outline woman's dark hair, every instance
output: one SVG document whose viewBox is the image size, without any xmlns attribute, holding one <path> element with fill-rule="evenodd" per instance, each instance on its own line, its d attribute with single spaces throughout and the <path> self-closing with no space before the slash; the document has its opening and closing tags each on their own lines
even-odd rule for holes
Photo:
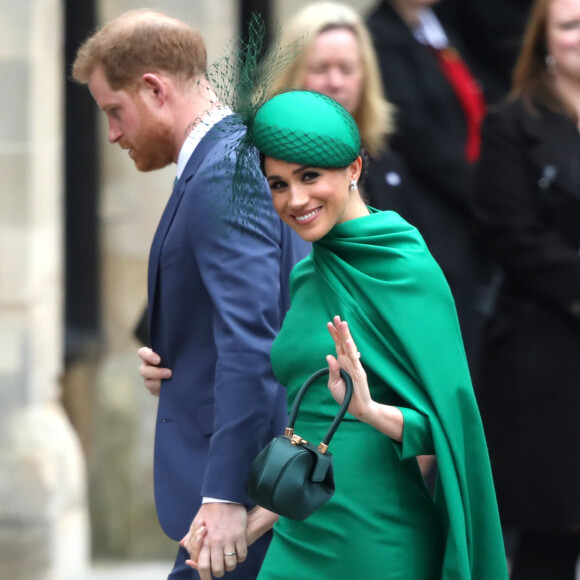
<svg viewBox="0 0 580 580">
<path fill-rule="evenodd" d="M 369 161 L 369 156 L 365 149 L 361 148 L 359 155 L 361 156 L 362 162 L 361 174 L 359 178 L 358 187 L 361 196 L 364 202 L 368 204 L 369 201 L 366 195 L 365 189 L 365 185 L 368 173 Z"/>
</svg>

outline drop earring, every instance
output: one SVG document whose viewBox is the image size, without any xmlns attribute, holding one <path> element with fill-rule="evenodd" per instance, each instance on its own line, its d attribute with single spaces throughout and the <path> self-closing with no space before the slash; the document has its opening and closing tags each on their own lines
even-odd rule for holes
<svg viewBox="0 0 580 580">
<path fill-rule="evenodd" d="M 349 190 L 352 191 L 356 190 L 357 188 L 357 181 L 356 179 L 352 179 L 350 182 Z"/>
<path fill-rule="evenodd" d="M 555 65 L 556 61 L 553 55 L 548 54 L 545 58 L 545 63 L 548 70 L 552 70 Z"/>
</svg>

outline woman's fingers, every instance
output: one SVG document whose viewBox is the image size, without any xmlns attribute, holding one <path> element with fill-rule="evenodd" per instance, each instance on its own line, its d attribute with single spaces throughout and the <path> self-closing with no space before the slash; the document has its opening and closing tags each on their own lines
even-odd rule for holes
<svg viewBox="0 0 580 580">
<path fill-rule="evenodd" d="M 347 354 L 351 360 L 354 364 L 358 365 L 360 361 L 360 353 L 358 352 L 353 340 L 348 338 L 345 342 L 346 346 L 345 350 L 346 350 Z"/>
<path fill-rule="evenodd" d="M 332 355 L 328 355 L 326 358 L 329 369 L 328 387 L 333 397 L 338 404 L 342 404 L 345 394 L 345 385 L 340 374 L 340 367 L 338 361 Z"/>
<path fill-rule="evenodd" d="M 340 367 L 338 362 L 335 357 L 331 355 L 327 355 L 326 359 L 329 369 L 329 383 L 339 382 L 340 378 Z"/>
<path fill-rule="evenodd" d="M 335 326 L 338 332 L 342 346 L 346 353 L 350 352 L 349 351 L 349 340 L 353 347 L 354 345 L 354 341 L 350 333 L 349 325 L 346 321 L 342 321 L 339 316 L 335 316 Z M 356 346 L 355 349 L 356 352 Z"/>
<path fill-rule="evenodd" d="M 340 316 L 334 316 L 333 321 L 328 323 L 327 326 L 334 341 L 338 357 L 345 355 L 347 355 L 346 344 L 345 339 L 351 336 L 348 329 L 348 325 L 344 326 L 346 323 L 341 320 Z"/>
<path fill-rule="evenodd" d="M 356 368 L 360 367 L 358 359 L 360 359 L 360 354 L 357 349 L 356 345 L 350 333 L 350 330 L 347 322 L 341 320 L 340 316 L 335 316 L 332 322 L 327 323 L 327 327 L 333 339 L 337 353 L 337 356 L 340 362 L 341 357 L 347 357 L 350 363 L 354 364 Z"/>
<path fill-rule="evenodd" d="M 334 322 L 328 322 L 327 327 L 332 338 L 334 342 L 337 355 L 339 357 L 344 354 L 344 351 L 341 338 L 340 336 L 339 329 Z"/>
<path fill-rule="evenodd" d="M 349 340 L 353 342 L 350 334 L 350 330 L 346 321 L 342 321 L 339 316 L 334 316 L 334 326 L 336 330 L 342 353 L 340 354 L 348 355 L 350 350 Z"/>
<path fill-rule="evenodd" d="M 333 321 L 328 323 L 328 329 L 336 346 L 337 356 L 328 355 L 326 358 L 329 370 L 329 379 L 328 386 L 337 403 L 342 404 L 346 390 L 346 386 L 340 375 L 341 368 L 348 372 L 353 382 L 353 396 L 349 406 L 349 412 L 356 417 L 361 418 L 365 415 L 372 400 L 370 396 L 365 370 L 360 361 L 361 356 L 351 335 L 348 323 L 338 316 L 334 316 Z"/>
<path fill-rule="evenodd" d="M 191 526 L 189 531 L 180 542 L 180 545 L 188 551 L 190 557 L 186 564 L 197 569 L 197 562 L 201 548 L 203 547 L 204 539 L 207 534 L 207 528 L 204 521 L 194 521 Z M 188 562 L 193 562 L 194 566 Z"/>
</svg>

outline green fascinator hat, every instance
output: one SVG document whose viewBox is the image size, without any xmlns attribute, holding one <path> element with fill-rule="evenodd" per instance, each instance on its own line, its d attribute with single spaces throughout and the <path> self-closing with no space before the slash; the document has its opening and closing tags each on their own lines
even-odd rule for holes
<svg viewBox="0 0 580 580">
<path fill-rule="evenodd" d="M 355 121 L 345 108 L 329 97 L 312 91 L 289 91 L 277 95 L 264 103 L 258 110 L 251 126 L 251 137 L 258 150 L 265 156 L 292 163 L 318 167 L 338 168 L 347 166 L 359 156 L 361 144 L 359 131 Z"/>
</svg>

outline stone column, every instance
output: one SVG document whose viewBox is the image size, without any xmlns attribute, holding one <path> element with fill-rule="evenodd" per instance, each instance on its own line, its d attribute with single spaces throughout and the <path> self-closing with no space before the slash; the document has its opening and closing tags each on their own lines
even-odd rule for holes
<svg viewBox="0 0 580 580">
<path fill-rule="evenodd" d="M 77 438 L 60 405 L 59 377 L 62 366 L 62 114 L 62 8 L 59 0 L 4 0 L 0 5 L 0 69 L 6 88 L 0 113 L 0 173 L 3 177 L 0 192 L 0 577 L 15 580 L 79 580 L 86 572 L 88 557 L 88 525 L 84 463 Z"/>
</svg>

